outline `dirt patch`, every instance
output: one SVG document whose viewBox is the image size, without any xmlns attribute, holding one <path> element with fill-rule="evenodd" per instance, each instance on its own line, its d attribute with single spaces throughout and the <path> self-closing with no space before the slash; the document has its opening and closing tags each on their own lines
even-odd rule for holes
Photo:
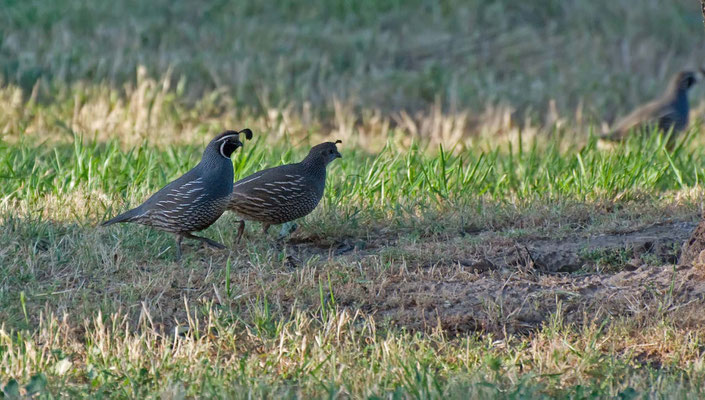
<svg viewBox="0 0 705 400">
<path fill-rule="evenodd" d="M 363 290 L 360 297 L 349 298 L 350 290 L 342 290 L 338 293 L 343 300 L 360 304 L 363 309 L 392 324 L 414 330 L 428 330 L 439 326 L 451 333 L 478 331 L 500 333 L 526 333 L 536 329 L 560 308 L 565 322 L 578 324 L 595 319 L 609 319 L 622 317 L 643 318 L 671 314 L 677 311 L 690 311 L 680 322 L 690 324 L 700 324 L 704 318 L 698 310 L 702 308 L 705 297 L 705 283 L 700 275 L 691 269 L 675 270 L 673 266 L 643 266 L 634 271 L 626 271 L 611 275 L 575 276 L 529 276 L 519 273 L 482 273 L 472 279 L 446 280 L 419 276 L 390 279 L 375 290 Z"/>
<path fill-rule="evenodd" d="M 596 255 L 608 254 L 617 250 L 625 250 L 633 257 L 640 257 L 647 254 L 664 263 L 676 263 L 678 259 L 677 250 L 690 235 L 695 227 L 695 223 L 678 221 L 662 223 L 637 230 L 609 233 L 587 237 L 576 237 L 558 241 L 546 240 L 534 240 L 520 243 L 524 244 L 529 252 L 537 268 L 543 272 L 574 272 L 580 269 Z"/>
<path fill-rule="evenodd" d="M 530 267 L 544 273 L 573 273 L 618 253 L 630 259 L 613 261 L 632 270 L 637 268 L 646 257 L 652 264 L 672 264 L 678 261 L 679 249 L 692 233 L 697 224 L 687 221 L 670 221 L 635 229 L 604 233 L 597 235 L 578 235 L 562 239 L 542 238 L 531 238 L 509 239 L 487 231 L 477 231 L 476 244 L 458 243 L 448 240 L 415 243 L 406 247 L 395 240 L 383 239 L 375 243 L 351 240 L 336 242 L 317 237 L 295 238 L 288 242 L 288 250 L 299 259 L 306 259 L 315 256 L 324 257 L 337 257 L 353 251 L 357 257 L 383 253 L 390 249 L 404 254 L 406 260 L 417 259 L 416 265 L 427 267 L 459 265 L 476 272 L 482 272 L 510 267 Z M 705 226 L 702 226 L 703 236 L 701 247 L 705 250 Z"/>
<path fill-rule="evenodd" d="M 694 323 L 702 319 L 695 310 L 703 305 L 705 284 L 696 270 L 676 267 L 679 247 L 688 237 L 696 224 L 690 222 L 676 221 L 647 226 L 641 229 L 553 240 L 543 238 L 512 240 L 485 233 L 474 243 L 463 246 L 453 240 L 432 243 L 390 244 L 366 250 L 349 244 L 335 244 L 325 249 L 299 241 L 292 249 L 302 256 L 318 251 L 329 256 L 366 265 L 378 259 L 400 267 L 399 271 L 386 271 L 359 282 L 354 281 L 332 286 L 338 304 L 352 308 L 359 308 L 375 316 L 380 322 L 413 330 L 428 330 L 440 327 L 452 334 L 473 331 L 492 332 L 500 334 L 529 332 L 536 329 L 559 309 L 567 322 L 578 324 L 595 318 L 646 317 L 660 314 L 687 313 L 681 323 Z M 575 273 L 598 261 L 596 257 L 614 252 L 628 254 L 629 260 L 607 273 Z M 336 249 L 350 249 L 350 253 L 335 256 Z"/>
</svg>

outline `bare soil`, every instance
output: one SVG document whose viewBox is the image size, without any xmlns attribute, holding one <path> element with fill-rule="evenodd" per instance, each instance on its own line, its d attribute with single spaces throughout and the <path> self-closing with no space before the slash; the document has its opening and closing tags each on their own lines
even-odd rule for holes
<svg viewBox="0 0 705 400">
<path fill-rule="evenodd" d="M 657 313 L 681 316 L 679 324 L 699 324 L 703 318 L 698 311 L 703 306 L 705 285 L 697 268 L 676 265 L 681 247 L 696 226 L 692 222 L 670 221 L 633 230 L 607 233 L 591 236 L 578 236 L 556 240 L 541 238 L 513 240 L 494 236 L 490 233 L 479 233 L 477 244 L 462 246 L 454 240 L 410 244 L 388 243 L 383 246 L 361 250 L 349 243 L 335 244 L 325 250 L 313 243 L 301 243 L 290 245 L 298 259 L 317 252 L 333 257 L 342 249 L 350 251 L 337 257 L 347 258 L 342 264 L 356 262 L 363 266 L 370 264 L 369 259 L 385 253 L 385 248 L 392 247 L 403 256 L 390 257 L 392 264 L 404 264 L 397 270 L 393 268 L 369 279 L 353 280 L 332 287 L 339 305 L 360 308 L 383 322 L 413 330 L 427 330 L 439 327 L 451 333 L 477 331 L 503 334 L 529 332 L 536 329 L 560 308 L 564 319 L 571 323 L 626 317 L 639 321 Z M 612 259 L 614 254 L 628 257 L 599 272 L 594 271 L 594 266 Z"/>
</svg>

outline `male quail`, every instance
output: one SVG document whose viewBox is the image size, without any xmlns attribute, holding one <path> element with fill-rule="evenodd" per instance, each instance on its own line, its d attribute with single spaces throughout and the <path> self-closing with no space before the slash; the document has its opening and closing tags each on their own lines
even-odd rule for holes
<svg viewBox="0 0 705 400">
<path fill-rule="evenodd" d="M 341 140 L 334 142 L 325 142 L 314 146 L 304 160 L 298 163 L 284 165 L 260 171 L 236 182 L 227 208 L 247 220 L 262 222 L 265 234 L 270 226 L 289 222 L 307 215 L 315 209 L 323 195 L 325 185 L 327 165 L 335 159 L 342 157 L 336 146 Z M 236 241 L 239 241 L 244 231 L 245 220 L 240 222 Z"/>
<path fill-rule="evenodd" d="M 668 146 L 673 145 L 675 137 L 678 133 L 686 128 L 688 123 L 689 106 L 687 94 L 689 89 L 697 82 L 696 73 L 691 71 L 683 71 L 674 75 L 665 92 L 661 97 L 637 108 L 625 117 L 618 121 L 610 133 L 603 135 L 601 139 L 617 141 L 625 139 L 628 133 L 641 126 L 652 124 L 664 132 L 672 129 L 671 139 Z"/>
<path fill-rule="evenodd" d="M 181 259 L 181 243 L 184 238 L 196 239 L 216 248 L 225 248 L 222 244 L 207 238 L 193 235 L 192 232 L 200 231 L 208 227 L 216 221 L 226 209 L 233 186 L 233 166 L 230 156 L 238 148 L 242 146 L 239 135 L 243 134 L 250 140 L 253 134 L 248 128 L 239 132 L 226 131 L 218 135 L 208 144 L 198 165 L 157 192 L 141 205 L 102 223 L 102 226 L 123 222 L 132 222 L 153 227 L 160 230 L 173 233 L 177 236 L 177 259 Z"/>
</svg>

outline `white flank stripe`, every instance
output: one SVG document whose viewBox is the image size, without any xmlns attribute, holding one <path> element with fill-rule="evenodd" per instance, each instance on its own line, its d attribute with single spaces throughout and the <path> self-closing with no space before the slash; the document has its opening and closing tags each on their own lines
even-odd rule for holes
<svg viewBox="0 0 705 400">
<path fill-rule="evenodd" d="M 234 186 L 236 187 L 254 181 L 261 178 L 263 176 L 261 175 L 256 177 L 255 177 L 246 181 L 243 181 Z"/>
</svg>

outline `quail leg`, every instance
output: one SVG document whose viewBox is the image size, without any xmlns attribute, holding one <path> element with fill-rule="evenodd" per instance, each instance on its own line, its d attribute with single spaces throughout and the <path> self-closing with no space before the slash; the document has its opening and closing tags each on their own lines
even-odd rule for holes
<svg viewBox="0 0 705 400">
<path fill-rule="evenodd" d="M 282 226 L 279 233 L 279 238 L 278 236 L 277 240 L 281 240 L 289 236 L 294 232 L 297 230 L 298 226 L 296 223 L 286 223 L 282 225 Z"/>
<path fill-rule="evenodd" d="M 271 225 L 266 223 L 264 224 L 263 225 L 263 233 L 266 235 Z"/>
<path fill-rule="evenodd" d="M 227 247 L 215 241 L 207 238 L 194 235 L 190 233 L 186 233 L 182 235 L 184 237 L 200 241 L 218 249 L 224 249 Z"/>
<path fill-rule="evenodd" d="M 236 239 L 236 243 L 239 244 L 242 236 L 243 236 L 245 227 L 245 220 L 240 220 L 239 223 L 238 231 Z"/>
<path fill-rule="evenodd" d="M 182 256 L 182 244 L 183 236 L 177 233 L 176 238 L 176 261 L 180 261 Z"/>
</svg>

